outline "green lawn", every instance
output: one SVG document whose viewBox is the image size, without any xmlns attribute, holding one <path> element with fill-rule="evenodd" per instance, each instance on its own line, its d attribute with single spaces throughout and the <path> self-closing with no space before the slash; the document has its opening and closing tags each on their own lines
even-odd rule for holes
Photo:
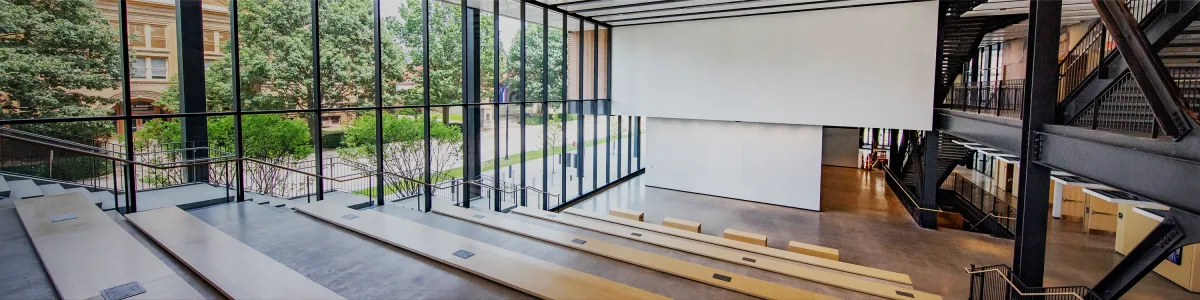
<svg viewBox="0 0 1200 300">
<path fill-rule="evenodd" d="M 521 158 L 520 154 L 516 154 L 503 157 L 500 161 L 501 168 L 517 164 L 521 162 Z M 463 178 L 463 168 L 460 167 L 440 172 L 441 178 Z M 539 149 L 540 150 L 529 151 L 525 152 L 526 160 L 533 160 L 541 158 L 547 155 L 545 150 Z M 495 160 L 488 160 L 483 162 L 482 172 L 486 172 L 495 169 Z M 607 139 L 598 139 L 600 140 L 589 141 L 585 142 L 585 146 L 590 146 L 607 143 Z M 400 191 L 395 185 L 390 185 L 385 188 L 385 194 L 392 194 Z M 374 188 L 368 188 L 355 191 L 356 194 L 367 195 L 372 195 Z M 549 155 L 561 154 L 563 151 L 560 147 L 550 149 Z M 576 147 L 567 145 L 567 151 L 574 151 Z"/>
</svg>

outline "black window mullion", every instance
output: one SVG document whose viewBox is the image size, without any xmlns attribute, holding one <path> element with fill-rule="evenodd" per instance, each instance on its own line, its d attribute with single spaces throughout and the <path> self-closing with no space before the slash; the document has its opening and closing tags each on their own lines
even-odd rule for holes
<svg viewBox="0 0 1200 300">
<path fill-rule="evenodd" d="M 381 0 L 374 0 L 374 37 L 373 41 L 374 51 L 374 61 L 375 65 L 374 69 L 375 125 L 375 133 L 376 185 L 375 190 L 377 194 L 376 201 L 376 205 L 380 206 L 384 205 L 385 201 L 384 157 L 383 152 L 384 145 L 383 134 L 383 105 L 382 54 L 382 35 Z"/>
<path fill-rule="evenodd" d="M 128 6 L 127 1 L 121 0 L 119 3 L 119 17 L 121 40 L 122 84 L 123 117 L 122 121 L 125 134 L 126 159 L 131 160 L 135 160 L 135 152 L 133 138 L 133 125 L 131 95 L 130 72 L 130 60 L 128 22 Z M 135 171 L 133 165 L 125 164 L 125 181 L 126 191 L 125 195 L 126 207 L 126 212 L 136 212 L 136 182 Z M 118 208 L 117 212 L 122 212 Z"/>
<path fill-rule="evenodd" d="M 231 86 L 234 115 L 234 135 L 235 157 L 240 158 L 244 157 L 244 151 L 242 125 L 242 105 L 240 77 L 240 52 L 238 14 L 238 0 L 230 0 L 230 9 L 231 35 L 230 46 L 232 74 L 232 88 Z M 244 170 L 244 162 L 238 159 L 235 163 L 236 175 L 237 201 L 241 202 L 245 201 Z"/>
<path fill-rule="evenodd" d="M 598 104 L 598 79 L 599 75 L 598 68 L 598 49 L 599 35 L 598 31 L 599 27 L 597 24 L 592 24 L 593 28 L 593 79 L 592 77 L 593 85 L 592 109 L 593 121 L 593 138 L 592 173 L 593 189 L 598 188 L 598 172 L 599 168 L 598 159 L 598 149 L 599 145 L 598 124 L 599 117 Z"/>
<path fill-rule="evenodd" d="M 493 187 L 502 188 L 500 181 L 500 124 L 498 116 L 500 110 L 500 106 L 499 102 L 501 97 L 500 90 L 500 40 L 499 35 L 500 29 L 499 25 L 500 21 L 500 17 L 499 10 L 500 4 L 499 0 L 493 0 L 493 57 L 494 55 L 493 86 L 494 95 L 493 102 L 494 108 L 493 112 L 494 128 L 494 157 L 493 161 L 494 167 Z M 493 200 L 493 208 L 496 212 L 501 210 L 501 200 L 503 193 L 499 190 L 495 190 Z"/>
<path fill-rule="evenodd" d="M 424 151 L 424 174 L 423 194 L 424 204 L 423 211 L 427 212 L 430 211 L 432 203 L 431 170 L 431 147 L 430 128 L 431 124 L 430 115 L 430 102 L 429 41 L 429 37 L 430 21 L 429 17 L 430 5 L 430 0 L 422 0 L 422 47 L 423 51 L 422 68 L 422 81 L 424 113 L 423 123 L 424 123 L 423 133 Z"/>
<path fill-rule="evenodd" d="M 549 88 L 548 82 L 549 72 L 549 61 L 548 57 L 549 53 L 548 43 L 549 25 L 549 10 L 543 8 L 542 21 L 542 84 L 542 102 L 541 106 L 542 114 L 542 147 L 543 151 L 542 160 L 543 164 L 542 169 L 542 204 L 541 209 L 549 209 L 548 202 L 549 197 L 548 192 L 549 163 L 550 151 L 548 147 L 548 131 L 550 119 L 548 114 Z"/>
<path fill-rule="evenodd" d="M 519 117 L 518 123 L 520 128 L 519 132 L 520 134 L 520 171 L 519 186 L 521 187 L 520 202 L 520 206 L 527 206 L 526 177 L 526 157 L 525 153 L 526 149 L 526 119 L 525 103 L 527 100 L 528 92 L 526 66 L 526 35 L 527 29 L 525 0 L 520 0 L 520 16 L 519 20 L 521 25 L 520 30 L 520 85 L 521 87 L 520 92 Z"/>
<path fill-rule="evenodd" d="M 561 192 L 559 200 L 560 205 L 567 195 L 567 181 L 566 158 L 568 153 L 567 148 L 567 110 L 570 104 L 567 100 L 568 96 L 568 71 L 567 64 L 569 63 L 568 56 L 568 38 L 569 34 L 568 27 L 568 15 L 562 14 L 562 47 L 561 51 L 562 57 L 561 80 L 561 96 L 563 101 L 560 107 L 561 120 L 562 124 L 561 129 L 561 148 L 560 157 L 562 158 L 559 162 L 562 167 L 560 186 L 561 184 Z"/>
<path fill-rule="evenodd" d="M 320 131 L 322 99 L 320 57 L 319 35 L 320 30 L 319 17 L 319 0 L 311 0 L 311 36 L 312 58 L 312 92 L 313 102 L 310 104 L 314 110 L 310 118 L 310 130 L 316 151 L 314 152 L 315 160 L 314 167 L 316 175 L 324 175 L 323 171 L 324 167 L 323 154 L 321 150 L 322 139 Z M 318 177 L 313 179 L 317 185 L 315 190 L 317 202 L 323 200 L 324 193 L 324 180 Z"/>
</svg>

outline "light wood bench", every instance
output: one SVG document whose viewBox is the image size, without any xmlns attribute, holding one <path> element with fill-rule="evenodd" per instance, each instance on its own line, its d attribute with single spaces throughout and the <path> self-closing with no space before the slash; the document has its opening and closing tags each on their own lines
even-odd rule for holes
<svg viewBox="0 0 1200 300">
<path fill-rule="evenodd" d="M 701 231 L 701 223 L 669 217 L 663 218 L 662 224 L 668 227 L 700 233 Z"/>
<path fill-rule="evenodd" d="M 13 203 L 45 269 L 54 285 L 59 297 L 63 299 L 85 299 L 101 297 L 104 290 L 136 281 L 146 292 L 127 299 L 203 299 L 202 295 L 189 285 L 151 252 L 82 194 L 70 193 L 26 199 L 16 199 Z M 52 222 L 50 218 L 67 220 Z"/>
<path fill-rule="evenodd" d="M 344 298 L 295 271 L 177 207 L 171 206 L 127 215 L 131 223 L 230 299 L 340 299 Z"/>
<path fill-rule="evenodd" d="M 897 300 L 924 299 L 942 299 L 938 296 L 913 290 L 910 285 L 844 272 L 811 266 L 804 266 L 790 263 L 784 260 L 763 256 L 743 253 L 726 248 L 690 240 L 570 215 L 558 214 L 522 207 L 518 207 L 511 212 L 523 215 L 638 241 L 662 247 L 773 272 L 813 282 L 832 286 L 860 293 Z"/>
<path fill-rule="evenodd" d="M 911 278 L 905 274 L 882 270 L 826 259 L 826 257 L 837 257 L 838 250 L 829 248 L 824 252 L 831 255 L 823 256 L 806 255 L 773 248 L 754 245 L 726 239 L 714 236 L 686 231 L 650 223 L 636 222 L 599 213 L 569 207 L 565 212 L 574 215 L 670 235 L 754 253 L 802 263 L 895 282 L 908 285 L 912 284 Z"/>
<path fill-rule="evenodd" d="M 764 235 L 732 229 L 727 228 L 723 232 L 723 237 L 727 239 L 733 240 L 756 245 L 766 247 L 767 245 L 767 237 Z"/>
<path fill-rule="evenodd" d="M 561 266 L 464 237 L 372 210 L 357 211 L 335 203 L 322 201 L 297 207 L 298 211 L 406 250 L 510 287 L 543 299 L 576 299 L 582 297 L 600 299 L 668 299 L 649 292 Z"/>
<path fill-rule="evenodd" d="M 835 249 L 808 244 L 795 241 L 789 241 L 788 246 L 788 251 L 801 254 L 820 257 L 832 260 L 840 260 L 839 253 L 840 252 Z"/>
<path fill-rule="evenodd" d="M 770 299 L 834 299 L 827 296 L 796 288 L 741 275 L 661 255 L 622 246 L 522 222 L 497 213 L 481 212 L 450 206 L 440 206 L 433 209 L 437 213 L 548 242 L 655 270 L 761 298 Z M 524 207 L 519 207 L 513 210 L 529 210 Z"/>
<path fill-rule="evenodd" d="M 609 213 L 610 215 L 624 218 L 641 222 L 644 221 L 644 213 L 639 211 L 632 210 L 619 208 L 613 208 L 615 209 L 610 209 Z"/>
</svg>

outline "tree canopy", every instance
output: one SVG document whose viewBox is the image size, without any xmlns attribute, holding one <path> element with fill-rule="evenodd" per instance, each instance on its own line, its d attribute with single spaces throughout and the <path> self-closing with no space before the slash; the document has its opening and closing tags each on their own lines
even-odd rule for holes
<svg viewBox="0 0 1200 300">
<path fill-rule="evenodd" d="M 75 91 L 112 89 L 119 87 L 121 67 L 119 36 L 94 6 L 93 0 L 0 0 L 0 62 L 0 119 L 69 117 L 109 115 L 116 99 L 84 95 Z M 111 132 L 112 126 L 95 123 L 84 123 L 88 126 L 69 126 L 63 130 L 82 135 L 97 136 Z"/>
</svg>

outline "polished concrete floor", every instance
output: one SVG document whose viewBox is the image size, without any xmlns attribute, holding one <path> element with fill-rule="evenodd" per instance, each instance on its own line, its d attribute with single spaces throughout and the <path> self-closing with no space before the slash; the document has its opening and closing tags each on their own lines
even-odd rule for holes
<svg viewBox="0 0 1200 300">
<path fill-rule="evenodd" d="M 704 234 L 719 235 L 726 227 L 766 234 L 771 247 L 784 248 L 790 239 L 839 249 L 842 261 L 911 274 L 916 289 L 943 295 L 951 299 L 965 299 L 969 292 L 969 278 L 964 272 L 964 266 L 979 265 L 1011 264 L 1013 241 L 960 230 L 930 230 L 919 228 L 888 188 L 882 173 L 863 171 L 851 168 L 825 167 L 822 173 L 822 212 L 817 212 L 643 186 L 642 182 L 650 173 L 577 204 L 576 208 L 605 212 L 610 208 L 622 207 L 643 211 L 647 222 L 659 223 L 666 216 L 702 222 Z M 1052 219 L 1048 237 L 1046 275 L 1046 286 L 1082 285 L 1091 287 L 1124 257 L 1113 250 L 1114 237 L 1083 234 L 1079 224 Z M 1191 293 L 1156 274 L 1150 273 L 1123 299 L 1200 299 L 1200 294 Z"/>
<path fill-rule="evenodd" d="M 657 222 L 668 216 L 704 222 L 705 233 L 716 234 L 728 227 L 767 234 L 772 247 L 784 248 L 788 239 L 839 248 L 843 261 L 911 274 L 917 289 L 957 299 L 966 298 L 968 278 L 962 268 L 972 264 L 982 265 L 1010 263 L 1012 241 L 956 230 L 927 230 L 916 227 L 884 183 L 881 174 L 831 167 L 823 171 L 822 213 L 647 187 L 641 184 L 647 174 L 578 204 L 579 208 L 602 211 L 612 207 L 624 207 L 646 211 L 648 222 Z M 244 203 L 194 210 L 191 214 L 349 299 L 526 299 L 530 296 L 471 274 L 292 211 Z M 666 274 L 443 216 L 387 205 L 376 210 L 676 299 L 749 299 L 744 295 Z M 1073 230 L 1070 223 L 1052 222 L 1047 273 L 1049 285 L 1091 285 L 1121 258 L 1111 250 L 1112 238 L 1086 235 Z M 54 291 L 12 208 L 0 210 L 0 299 L 54 299 Z M 597 239 L 847 299 L 871 299 L 863 295 L 768 272 L 535 219 L 515 216 L 520 220 Z M 1152 273 L 1128 295 L 1127 299 L 1183 299 L 1200 298 Z M 222 296 L 114 214 L 112 217 L 208 298 L 218 299 Z"/>
</svg>

